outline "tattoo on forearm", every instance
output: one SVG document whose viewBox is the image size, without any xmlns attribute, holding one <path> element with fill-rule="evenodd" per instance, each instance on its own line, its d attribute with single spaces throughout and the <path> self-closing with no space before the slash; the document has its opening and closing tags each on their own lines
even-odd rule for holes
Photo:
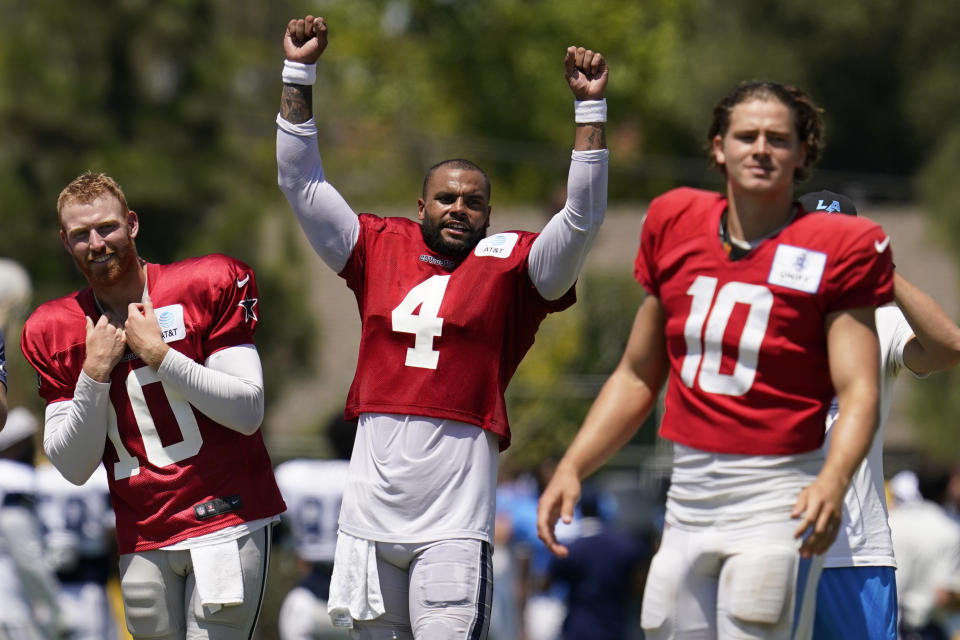
<svg viewBox="0 0 960 640">
<path fill-rule="evenodd" d="M 305 122 L 312 117 L 312 86 L 289 84 L 284 84 L 282 92 L 281 103 L 281 116 L 290 123 L 297 124 Z"/>
<path fill-rule="evenodd" d="M 588 145 L 590 149 L 599 149 L 606 148 L 605 130 L 602 128 L 593 127 L 588 138 Z"/>
<path fill-rule="evenodd" d="M 578 145 L 585 145 L 581 150 L 593 150 L 606 148 L 605 127 L 602 123 L 600 124 L 588 123 L 586 124 L 577 124 L 577 139 Z"/>
</svg>

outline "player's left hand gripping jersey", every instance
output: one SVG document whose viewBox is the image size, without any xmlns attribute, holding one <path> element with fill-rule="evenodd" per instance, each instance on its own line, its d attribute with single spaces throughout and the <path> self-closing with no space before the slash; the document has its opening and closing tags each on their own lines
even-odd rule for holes
<svg viewBox="0 0 960 640">
<path fill-rule="evenodd" d="M 345 415 L 352 420 L 363 412 L 404 414 L 456 420 L 480 426 L 499 435 L 501 451 L 509 445 L 510 433 L 503 394 L 511 377 L 534 340 L 536 330 L 547 313 L 565 309 L 575 302 L 574 288 L 555 301 L 544 300 L 528 276 L 527 256 L 537 234 L 515 230 L 484 238 L 468 256 L 458 263 L 431 251 L 423 241 L 420 225 L 406 218 L 383 218 L 363 213 L 357 243 L 341 275 L 356 295 L 362 322 L 362 337 L 356 374 L 348 396 Z"/>
<path fill-rule="evenodd" d="M 883 305 L 892 299 L 893 285 L 890 240 L 879 226 L 861 217 L 803 212 L 773 238 L 766 239 L 739 260 L 732 260 L 723 249 L 718 229 L 728 201 L 721 194 L 685 188 L 668 192 L 651 202 L 643 227 L 634 275 L 648 293 L 659 298 L 666 314 L 666 336 L 670 373 L 660 434 L 679 443 L 712 452 L 757 455 L 803 453 L 820 447 L 824 437 L 824 419 L 834 393 L 828 370 L 825 318 L 834 311 Z"/>
<path fill-rule="evenodd" d="M 284 508 L 260 430 L 248 437 L 214 422 L 187 403 L 177 392 L 160 381 L 155 371 L 128 351 L 111 373 L 108 437 L 103 456 L 111 491 L 120 554 L 153 549 L 244 522 L 279 514 Z M 165 265 L 147 263 L 148 290 L 166 343 L 200 364 L 216 351 L 231 346 L 253 344 L 258 312 L 256 283 L 250 267 L 227 256 L 216 254 Z M 25 356 L 39 374 L 39 394 L 49 403 L 71 400 L 85 357 L 85 315 L 96 321 L 100 314 L 91 288 L 41 305 L 23 326 L 22 347 Z M 217 498 L 221 507 L 212 511 L 203 505 Z"/>
</svg>

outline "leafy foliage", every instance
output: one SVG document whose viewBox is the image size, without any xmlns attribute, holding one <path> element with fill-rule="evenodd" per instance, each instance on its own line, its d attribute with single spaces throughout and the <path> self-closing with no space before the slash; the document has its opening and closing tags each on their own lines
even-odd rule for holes
<svg viewBox="0 0 960 640">
<path fill-rule="evenodd" d="M 507 394 L 514 445 L 505 453 L 518 468 L 533 468 L 545 457 L 560 457 L 578 430 L 601 386 L 620 359 L 632 326 L 635 313 L 642 299 L 642 291 L 630 274 L 598 272 L 585 275 L 577 285 L 578 303 L 564 312 L 548 316 L 538 333 L 536 343 L 521 364 Z M 652 443 L 657 433 L 651 419 L 635 436 L 635 442 Z"/>
<path fill-rule="evenodd" d="M 610 65 L 611 200 L 644 199 L 677 184 L 718 185 L 703 163 L 703 139 L 710 107 L 738 81 L 763 76 L 804 86 L 825 109 L 829 145 L 813 186 L 845 191 L 861 200 L 914 198 L 914 177 L 923 171 L 920 193 L 954 246 L 960 246 L 960 214 L 955 213 L 960 94 L 952 77 L 960 66 L 959 15 L 949 4 L 880 0 L 864 5 L 816 0 L 791 4 L 770 0 L 596 0 L 591 3 L 537 0 L 329 0 L 252 3 L 129 0 L 0 2 L 0 254 L 22 261 L 34 278 L 37 303 L 83 284 L 59 245 L 54 224 L 54 202 L 62 186 L 85 169 L 103 170 L 117 178 L 142 219 L 141 252 L 150 260 L 167 261 L 215 250 L 233 254 L 255 267 L 271 306 L 260 331 L 271 395 L 281 393 L 287 382 L 310 372 L 319 332 L 303 298 L 302 257 L 275 181 L 272 119 L 277 110 L 282 35 L 287 19 L 313 12 L 327 17 L 331 44 L 320 63 L 315 102 L 327 174 L 357 210 L 379 210 L 384 203 L 416 201 L 424 169 L 445 157 L 470 157 L 489 170 L 494 183 L 494 205 L 543 200 L 556 191 L 572 136 L 571 98 L 562 74 L 563 51 L 572 43 L 603 51 Z M 542 366 L 560 376 L 592 365 L 559 338 Z M 589 338 L 588 319 L 572 315 L 544 328 L 576 341 Z M 598 316 L 604 325 L 620 309 Z"/>
</svg>

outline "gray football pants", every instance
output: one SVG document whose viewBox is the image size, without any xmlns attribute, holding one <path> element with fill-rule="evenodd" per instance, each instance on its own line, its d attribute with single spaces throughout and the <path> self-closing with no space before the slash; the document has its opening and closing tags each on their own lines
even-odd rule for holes
<svg viewBox="0 0 960 640">
<path fill-rule="evenodd" d="M 492 598 L 492 579 L 491 546 L 484 541 L 473 539 L 453 539 L 423 544 L 400 544 L 376 542 L 378 574 L 386 613 L 371 621 L 356 621 L 350 637 L 359 640 L 487 640 Z"/>
<path fill-rule="evenodd" d="M 239 640 L 251 638 L 260 612 L 269 562 L 272 525 L 268 525 L 238 540 L 244 592 L 243 604 L 221 607 L 214 612 L 200 604 L 189 550 L 177 551 L 154 550 L 120 555 L 121 591 L 128 630 L 136 640 Z"/>
</svg>

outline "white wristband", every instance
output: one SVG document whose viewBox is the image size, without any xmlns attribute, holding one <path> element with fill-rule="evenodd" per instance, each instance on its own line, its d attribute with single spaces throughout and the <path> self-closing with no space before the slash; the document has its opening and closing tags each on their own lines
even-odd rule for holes
<svg viewBox="0 0 960 640">
<path fill-rule="evenodd" d="M 285 84 L 310 85 L 314 85 L 316 78 L 316 64 L 308 64 L 285 59 L 282 75 L 282 79 Z"/>
<path fill-rule="evenodd" d="M 587 100 L 583 101 L 575 100 L 575 123 L 597 123 L 606 122 L 607 118 L 607 107 L 605 98 L 598 100 Z"/>
</svg>

